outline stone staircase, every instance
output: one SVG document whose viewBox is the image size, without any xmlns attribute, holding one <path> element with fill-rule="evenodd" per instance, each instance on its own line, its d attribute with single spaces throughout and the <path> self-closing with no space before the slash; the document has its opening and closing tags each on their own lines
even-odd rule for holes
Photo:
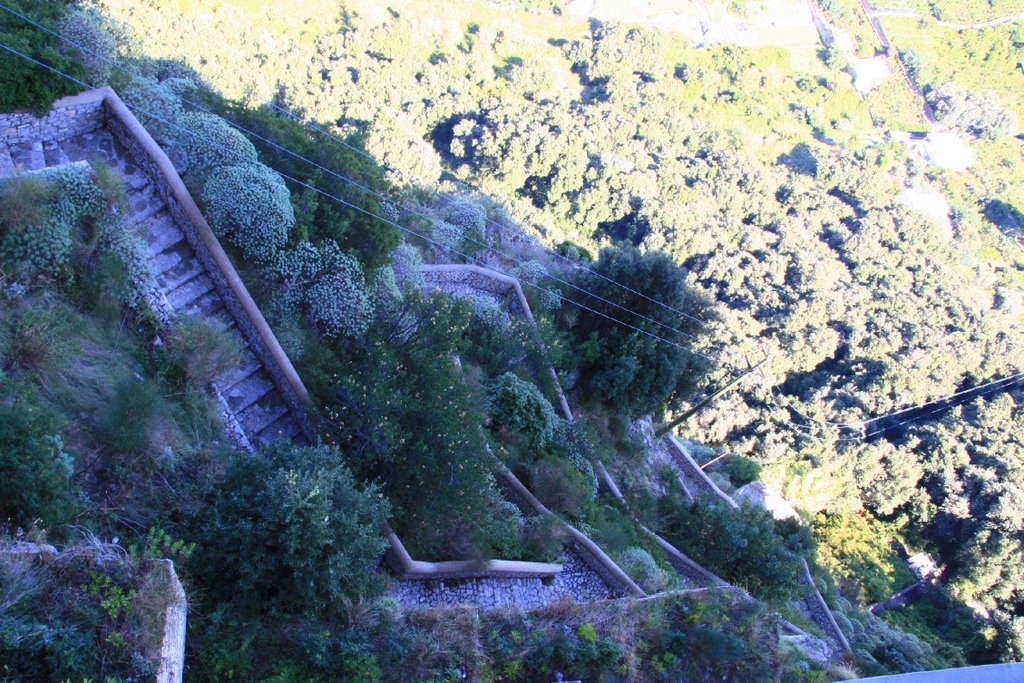
<svg viewBox="0 0 1024 683">
<path fill-rule="evenodd" d="M 283 439 L 300 444 L 307 443 L 299 417 L 293 415 L 267 370 L 250 347 L 211 276 L 191 246 L 150 179 L 108 130 L 102 128 L 58 142 L 29 142 L 7 145 L 0 142 L 0 179 L 79 161 L 103 160 L 121 174 L 125 181 L 131 221 L 145 231 L 153 271 L 157 279 L 157 289 L 150 302 L 155 314 L 171 328 L 175 321 L 188 317 L 200 318 L 227 331 L 243 350 L 241 363 L 213 379 L 209 388 L 219 403 L 227 432 L 239 447 L 249 450 Z"/>
</svg>

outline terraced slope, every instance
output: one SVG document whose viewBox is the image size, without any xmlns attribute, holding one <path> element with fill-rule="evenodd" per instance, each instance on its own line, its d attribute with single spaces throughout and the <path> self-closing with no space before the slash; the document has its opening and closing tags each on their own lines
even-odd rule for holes
<svg viewBox="0 0 1024 683">
<path fill-rule="evenodd" d="M 250 450 L 279 439 L 286 439 L 300 444 L 307 442 L 298 417 L 292 414 L 269 373 L 249 345 L 224 299 L 228 294 L 219 290 L 211 276 L 156 190 L 156 185 L 107 129 L 99 129 L 59 142 L 34 142 L 11 145 L 0 143 L 0 178 L 37 171 L 80 161 L 102 160 L 118 171 L 125 179 L 132 221 L 145 230 L 152 267 L 157 277 L 157 290 L 150 299 L 154 311 L 165 324 L 173 326 L 175 321 L 190 316 L 201 318 L 230 332 L 244 351 L 239 365 L 213 379 L 208 388 L 219 402 L 227 431 L 240 447 Z"/>
</svg>

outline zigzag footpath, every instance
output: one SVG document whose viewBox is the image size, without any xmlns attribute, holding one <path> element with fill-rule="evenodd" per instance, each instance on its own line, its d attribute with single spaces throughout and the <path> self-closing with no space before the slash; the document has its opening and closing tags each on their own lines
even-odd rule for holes
<svg viewBox="0 0 1024 683">
<path fill-rule="evenodd" d="M 462 264 L 432 264 L 421 266 L 426 288 L 442 290 L 455 295 L 473 295 L 502 300 L 511 299 L 510 311 L 521 313 L 535 328 L 536 322 L 518 279 L 478 266 Z M 711 495 L 720 502 L 733 508 L 738 508 L 737 503 L 720 489 L 703 471 L 681 443 L 670 434 L 665 436 L 657 446 L 667 452 L 688 497 L 693 501 L 695 494 Z M 830 659 L 852 654 L 852 648 L 821 596 L 804 561 L 803 581 L 808 585 L 808 593 L 802 602 L 803 611 L 828 637 L 831 643 L 826 657 Z M 692 560 L 663 538 L 641 525 L 642 530 L 647 534 L 665 551 L 670 563 L 685 584 L 703 587 L 716 587 L 749 596 Z M 601 481 L 624 506 L 630 510 L 621 492 L 601 462 L 597 460 L 595 467 Z M 549 367 L 557 392 L 564 417 L 571 422 L 574 418 L 553 368 Z M 783 621 L 781 625 L 789 636 L 805 643 L 814 638 L 791 623 Z M 515 477 L 503 465 L 502 475 Z M 537 342 L 543 347 L 540 337 L 535 335 Z M 544 508 L 538 500 L 535 505 Z M 812 644 L 809 649 L 819 649 Z"/>
</svg>

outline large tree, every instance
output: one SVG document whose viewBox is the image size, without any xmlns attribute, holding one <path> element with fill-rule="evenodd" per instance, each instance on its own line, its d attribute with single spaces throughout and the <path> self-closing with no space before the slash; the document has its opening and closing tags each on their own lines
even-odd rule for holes
<svg viewBox="0 0 1024 683">
<path fill-rule="evenodd" d="M 577 286 L 595 296 L 578 295 L 591 311 L 581 309 L 573 329 L 583 350 L 580 369 L 585 389 L 592 396 L 615 406 L 618 410 L 633 416 L 661 410 L 665 404 L 682 399 L 707 367 L 706 360 L 690 349 L 702 326 L 695 319 L 703 314 L 705 303 L 685 282 L 685 271 L 663 253 L 643 253 L 630 245 L 603 248 L 594 269 L 579 271 Z M 621 309 L 606 303 L 614 301 Z"/>
</svg>

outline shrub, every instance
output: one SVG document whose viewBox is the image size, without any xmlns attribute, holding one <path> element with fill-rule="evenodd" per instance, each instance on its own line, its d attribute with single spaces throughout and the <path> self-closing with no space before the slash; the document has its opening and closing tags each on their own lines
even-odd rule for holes
<svg viewBox="0 0 1024 683">
<path fill-rule="evenodd" d="M 582 517 L 592 501 L 591 481 L 570 463 L 557 457 L 547 457 L 536 463 L 530 473 L 531 491 L 552 510 L 576 518 Z"/>
<path fill-rule="evenodd" d="M 434 221 L 431 233 L 432 238 L 443 251 L 450 257 L 456 256 L 453 252 L 462 251 L 461 247 L 465 236 L 464 230 L 460 227 L 445 221 Z"/>
<path fill-rule="evenodd" d="M 110 452 L 125 455 L 146 455 L 154 448 L 162 421 L 166 415 L 167 407 L 158 387 L 153 382 L 144 380 L 134 374 L 125 374 L 114 383 L 107 404 L 98 410 L 95 420 L 96 439 Z"/>
<path fill-rule="evenodd" d="M 75 227 L 81 218 L 97 218 L 105 206 L 102 193 L 92 180 L 92 170 L 88 164 L 79 163 L 66 166 L 45 169 L 31 176 L 14 178 L 4 184 L 0 199 L 0 260 L 11 263 L 28 278 L 66 276 L 71 254 Z"/>
<path fill-rule="evenodd" d="M 403 296 L 411 291 L 418 291 L 423 285 L 423 275 L 419 268 L 422 263 L 422 258 L 417 248 L 411 244 L 403 242 L 391 254 L 392 267 L 396 283 Z"/>
<path fill-rule="evenodd" d="M 60 25 L 60 32 L 70 40 L 84 49 L 77 54 L 86 68 L 93 83 L 104 83 L 108 81 L 111 73 L 111 67 L 106 60 L 116 60 L 131 47 L 132 39 L 130 29 L 124 24 L 105 16 L 93 7 L 72 9 L 64 18 Z"/>
<path fill-rule="evenodd" d="M 519 379 L 514 373 L 508 372 L 488 384 L 489 412 L 496 426 L 505 428 L 522 435 L 530 446 L 538 449 L 542 448 L 551 442 L 559 419 L 551 405 L 535 385 Z"/>
<path fill-rule="evenodd" d="M 374 484 L 359 490 L 350 471 L 342 464 L 342 453 L 330 447 L 303 448 L 279 443 L 251 455 L 239 452 L 231 463 L 209 513 L 204 542 L 197 554 L 197 569 L 209 589 L 227 591 L 250 610 L 314 614 L 338 614 L 348 598 L 377 590 L 376 566 L 387 544 L 380 530 L 389 513 L 389 506 Z"/>
<path fill-rule="evenodd" d="M 21 108 L 30 108 L 38 115 L 45 113 L 56 98 L 80 91 L 80 86 L 56 73 L 52 73 L 12 53 L 4 51 L 0 58 L 0 111 L 6 112 Z M 41 29 L 30 25 L 10 12 L 3 12 L 0 18 L 0 42 L 12 47 L 32 58 L 42 61 L 56 69 L 77 79 L 89 79 L 86 70 L 79 59 L 61 51 L 53 37 Z M 58 25 L 69 9 L 64 2 L 42 2 L 35 0 L 29 2 L 17 2 L 14 7 L 46 26 Z"/>
<path fill-rule="evenodd" d="M 627 575 L 635 581 L 645 592 L 654 593 L 661 591 L 670 585 L 672 577 L 659 566 L 651 555 L 642 548 L 633 546 L 620 553 L 617 559 L 619 565 Z"/>
<path fill-rule="evenodd" d="M 266 167 L 258 164 L 247 164 L 217 168 L 210 173 L 202 194 L 209 220 L 217 235 L 226 237 L 242 251 L 244 257 L 260 263 L 268 263 L 287 242 L 289 231 L 295 220 L 288 189 L 281 178 Z"/>
<path fill-rule="evenodd" d="M 727 469 L 730 482 L 737 488 L 758 479 L 760 475 L 760 465 L 755 461 L 742 455 L 734 454 L 728 458 Z"/>
<path fill-rule="evenodd" d="M 460 229 L 464 237 L 479 241 L 485 237 L 487 215 L 484 209 L 476 202 L 467 198 L 454 198 L 445 205 L 443 211 L 444 220 Z"/>
<path fill-rule="evenodd" d="M 258 153 L 250 140 L 220 117 L 202 112 L 189 112 L 181 115 L 178 128 L 174 134 L 188 158 L 189 172 L 204 176 L 221 166 L 247 166 L 258 162 Z"/>
<path fill-rule="evenodd" d="M 348 254 L 342 252 L 334 241 L 326 241 L 315 245 L 308 242 L 301 242 L 294 249 L 280 253 L 272 268 L 284 280 L 283 303 L 302 311 L 325 337 L 345 336 L 354 337 L 365 332 L 371 320 L 373 308 L 370 293 L 358 261 Z"/>
<path fill-rule="evenodd" d="M 53 419 L 23 394 L 12 400 L 4 395 L 0 401 L 0 522 L 28 528 L 35 520 L 41 520 L 44 526 L 51 527 L 65 521 L 70 514 L 72 506 L 70 483 L 74 465 L 73 457 L 66 452 Z"/>
<path fill-rule="evenodd" d="M 98 247 L 101 254 L 115 258 L 123 270 L 123 280 L 120 295 L 123 302 L 132 307 L 139 306 L 145 295 L 156 289 L 156 276 L 149 253 L 149 247 L 143 232 L 144 228 L 137 224 L 133 224 L 124 214 L 113 214 L 99 220 L 96 226 Z"/>
</svg>

